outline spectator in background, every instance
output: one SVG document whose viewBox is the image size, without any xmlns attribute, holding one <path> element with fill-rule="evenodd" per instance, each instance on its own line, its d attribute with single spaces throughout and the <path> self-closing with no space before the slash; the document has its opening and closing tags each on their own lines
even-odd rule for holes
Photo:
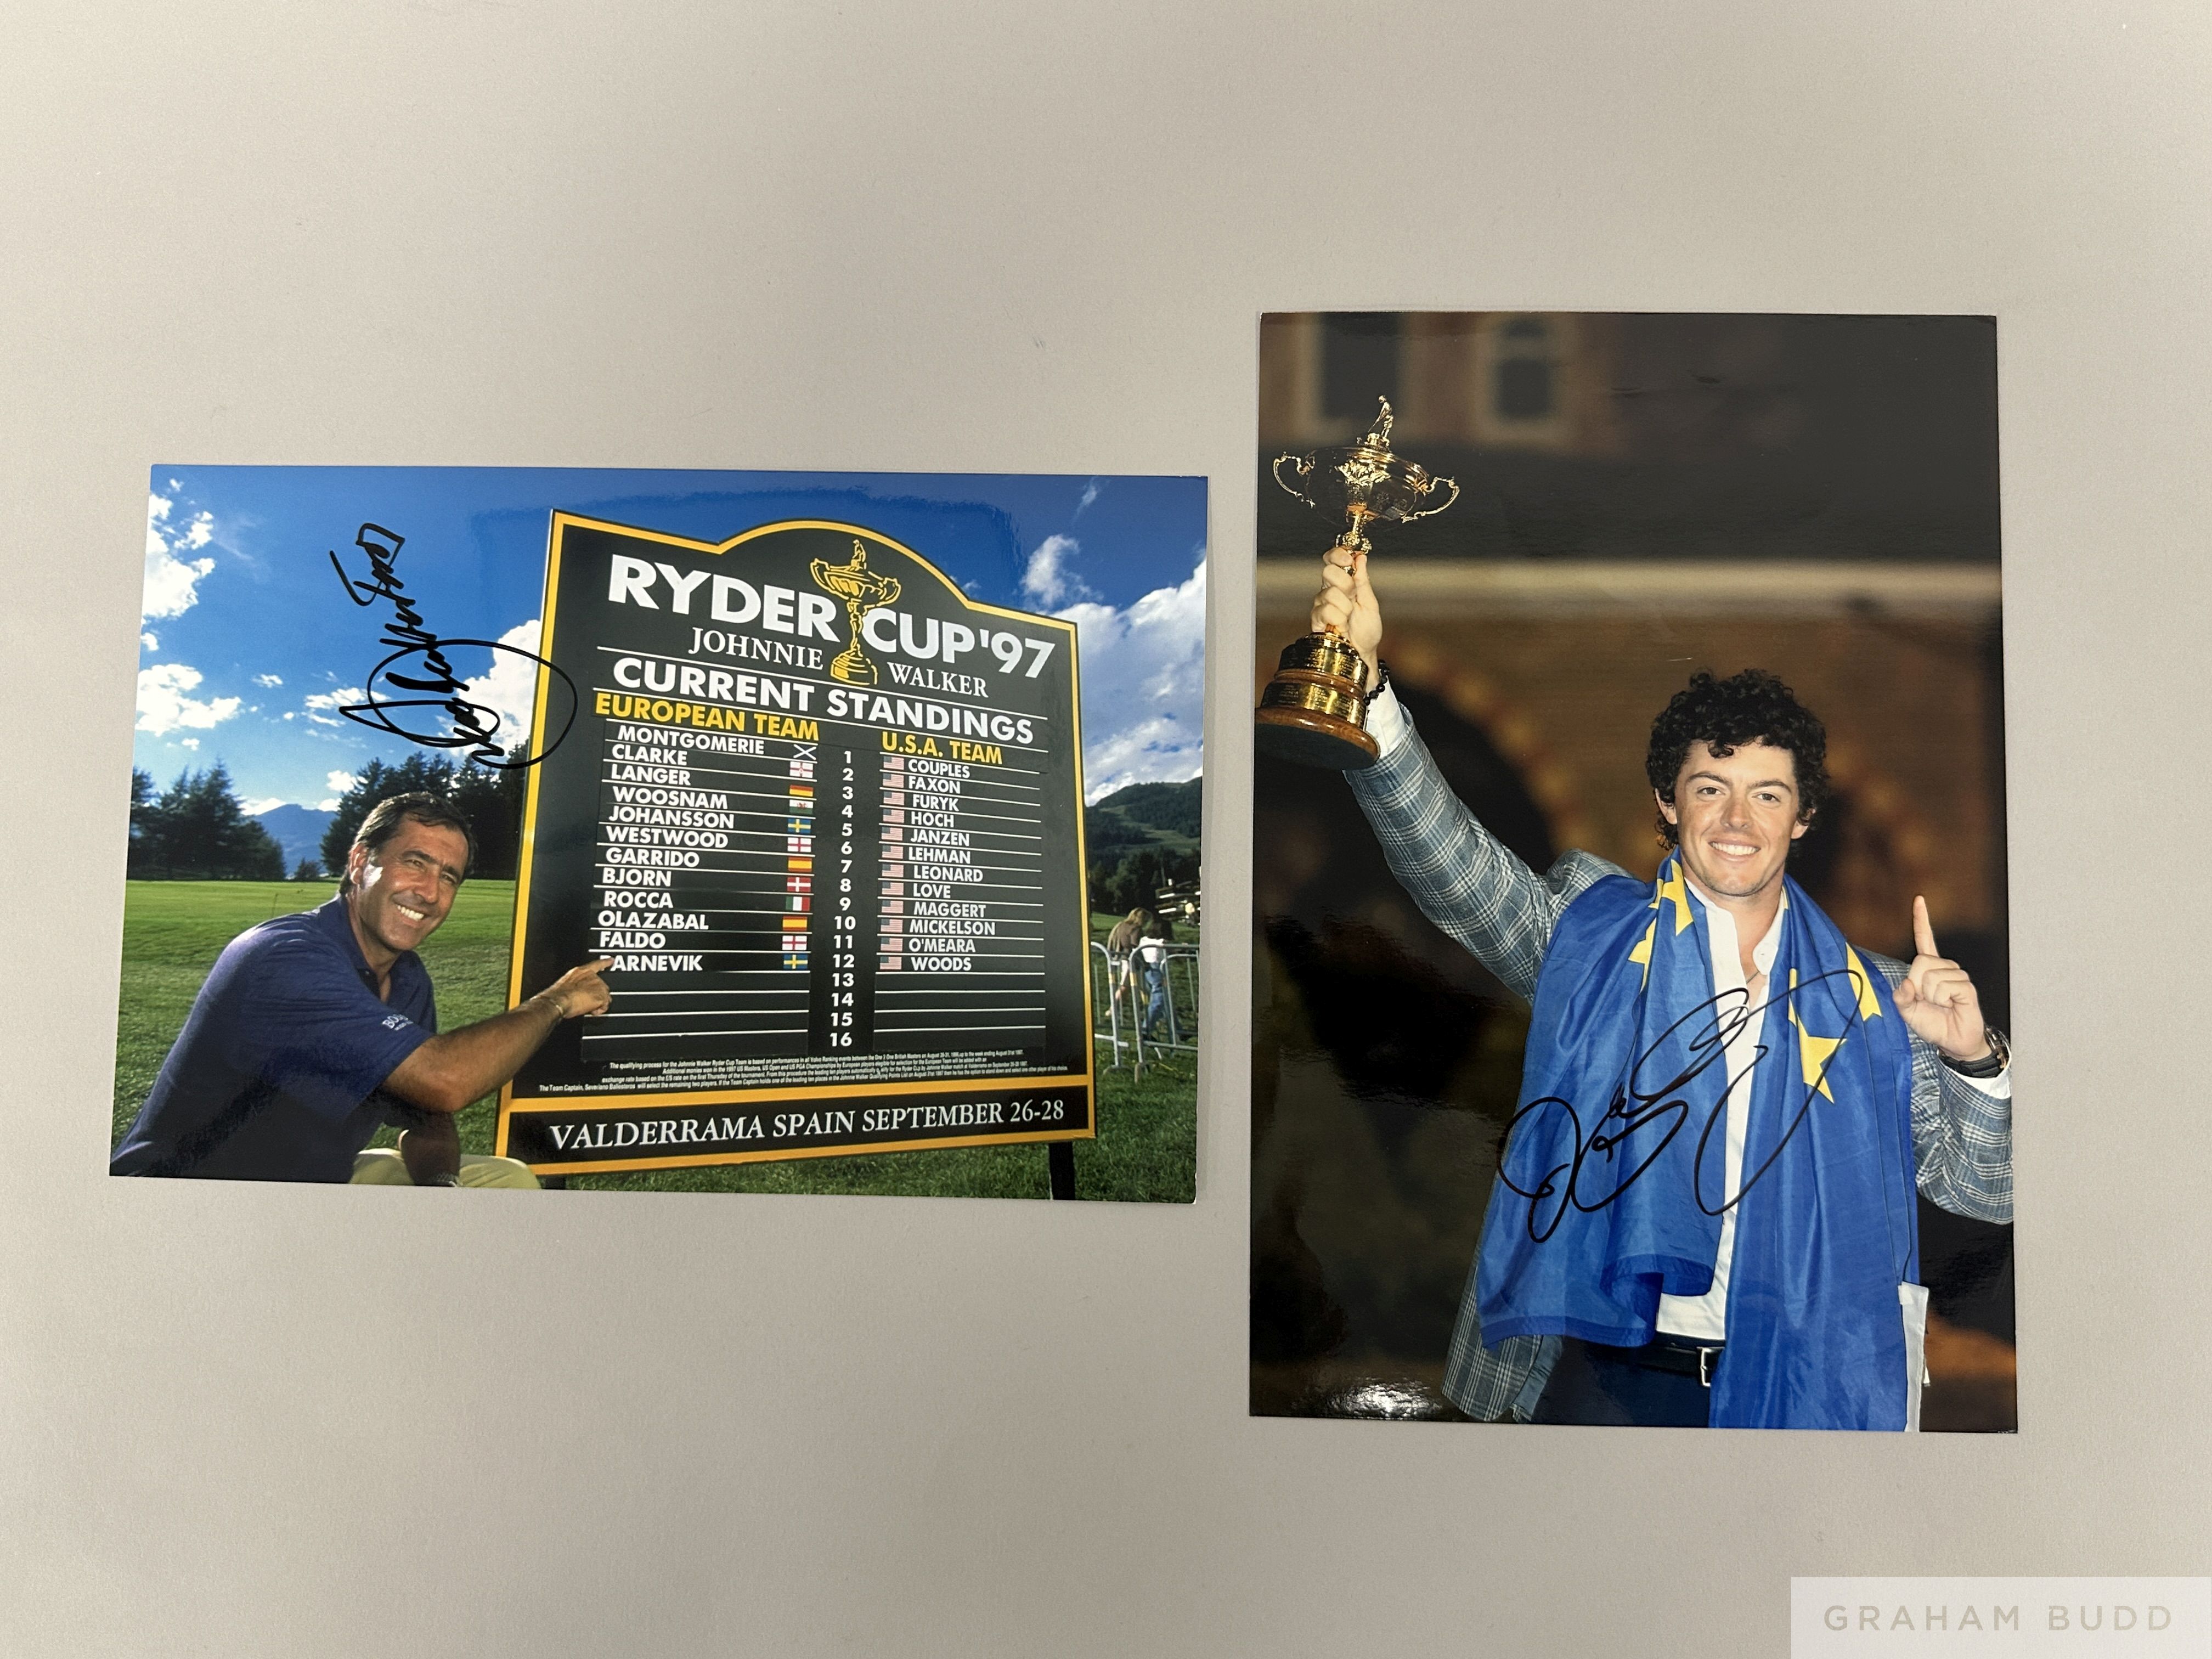
<svg viewBox="0 0 2212 1659">
<path fill-rule="evenodd" d="M 1168 988 L 1164 963 L 1170 928 L 1154 910 L 1138 906 L 1109 935 L 1108 950 L 1116 1000 L 1127 989 L 1133 1013 L 1141 987 L 1144 1006 L 1139 1023 L 1144 1037 L 1160 1038 L 1169 1024 Z"/>
</svg>

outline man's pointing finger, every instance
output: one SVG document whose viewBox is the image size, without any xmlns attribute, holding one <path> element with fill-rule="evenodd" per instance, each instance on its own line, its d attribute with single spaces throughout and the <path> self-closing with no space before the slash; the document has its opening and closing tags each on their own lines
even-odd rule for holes
<svg viewBox="0 0 2212 1659">
<path fill-rule="evenodd" d="M 1914 901 L 1913 924 L 1916 951 L 1920 955 L 1932 957 L 1940 954 L 1934 937 L 1928 908 L 1924 896 L 1917 895 Z"/>
</svg>

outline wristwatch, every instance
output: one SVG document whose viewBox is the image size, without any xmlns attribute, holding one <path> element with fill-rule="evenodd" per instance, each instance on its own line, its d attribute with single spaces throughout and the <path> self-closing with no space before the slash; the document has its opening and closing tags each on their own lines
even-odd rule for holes
<svg viewBox="0 0 2212 1659">
<path fill-rule="evenodd" d="M 2008 1043 L 2003 1033 L 1993 1026 L 1985 1026 L 1984 1036 L 1991 1049 L 1990 1054 L 1979 1060 L 1970 1061 L 1960 1060 L 1947 1055 L 1941 1056 L 1944 1065 L 1962 1076 L 1984 1079 L 1996 1077 L 2006 1069 L 2009 1062 Z"/>
</svg>

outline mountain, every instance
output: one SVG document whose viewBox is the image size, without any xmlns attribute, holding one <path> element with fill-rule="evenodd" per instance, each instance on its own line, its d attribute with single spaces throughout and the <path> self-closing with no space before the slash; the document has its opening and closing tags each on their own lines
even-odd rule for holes
<svg viewBox="0 0 2212 1659">
<path fill-rule="evenodd" d="M 1151 847 L 1181 852 L 1196 852 L 1200 835 L 1203 778 L 1179 783 L 1139 783 L 1117 791 L 1087 807 L 1085 813 L 1086 851 L 1094 861 L 1109 851 L 1118 852 Z"/>
<path fill-rule="evenodd" d="M 286 872 L 289 873 L 304 859 L 319 863 L 321 839 L 335 813 L 289 803 L 263 812 L 255 820 L 278 844 L 283 852 Z"/>
</svg>

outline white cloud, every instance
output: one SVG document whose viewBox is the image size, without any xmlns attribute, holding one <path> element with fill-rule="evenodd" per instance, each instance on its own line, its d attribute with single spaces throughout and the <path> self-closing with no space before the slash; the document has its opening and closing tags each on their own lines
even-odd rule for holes
<svg viewBox="0 0 2212 1659">
<path fill-rule="evenodd" d="M 181 746 L 186 750 L 196 750 L 200 747 L 200 741 L 196 738 L 188 737 L 178 740 Z"/>
<path fill-rule="evenodd" d="M 342 795 L 354 788 L 359 781 L 356 775 L 339 769 L 333 769 L 326 775 L 326 787 L 337 794 Z"/>
<path fill-rule="evenodd" d="M 340 798 L 333 796 L 323 799 L 317 805 L 317 811 L 335 811 L 341 804 Z"/>
<path fill-rule="evenodd" d="M 137 729 L 158 735 L 179 728 L 210 729 L 238 713 L 241 700 L 234 696 L 202 700 L 186 695 L 198 688 L 204 678 L 199 671 L 184 664 L 158 664 L 138 672 L 137 702 Z M 196 740 L 187 740 L 187 747 L 197 747 Z"/>
<path fill-rule="evenodd" d="M 1185 781 L 1202 772 L 1206 568 L 1202 560 L 1183 584 L 1148 592 L 1125 610 L 1086 601 L 1056 612 L 1078 624 L 1085 737 L 1085 765 L 1087 797 L 1093 800 L 1135 782 Z"/>
<path fill-rule="evenodd" d="M 282 685 L 283 682 L 279 675 L 272 673 L 254 675 L 253 679 L 255 684 L 266 688 L 271 688 Z"/>
<path fill-rule="evenodd" d="M 184 526 L 169 527 L 174 503 L 167 497 L 149 495 L 141 618 L 177 617 L 197 603 L 196 584 L 216 568 L 213 558 L 179 559 L 177 550 L 190 551 L 204 547 L 213 537 L 213 515 L 202 511 Z"/>
<path fill-rule="evenodd" d="M 331 692 L 310 694 L 304 698 L 304 705 L 308 720 L 324 726 L 336 727 L 345 724 L 344 720 L 331 713 L 319 711 L 333 711 L 345 705 L 359 704 L 366 700 L 363 690 L 356 687 L 338 689 Z"/>
<path fill-rule="evenodd" d="M 1071 567 L 1081 546 L 1075 538 L 1060 533 L 1048 537 L 1030 555 L 1023 578 L 1023 591 L 1031 601 L 1048 611 L 1097 597 Z"/>
<path fill-rule="evenodd" d="M 469 682 L 464 696 L 497 713 L 501 718 L 493 738 L 503 750 L 527 739 L 532 730 L 538 670 L 536 664 L 518 652 L 537 653 L 540 634 L 540 620 L 532 619 L 510 629 L 500 636 L 500 643 L 515 649 L 495 653 L 489 673 Z"/>
<path fill-rule="evenodd" d="M 142 647 L 149 651 L 158 649 L 158 637 L 152 633 L 142 631 L 141 638 Z"/>
<path fill-rule="evenodd" d="M 244 814 L 249 817 L 258 817 L 286 804 L 283 798 L 258 798 L 241 801 L 240 805 Z"/>
<path fill-rule="evenodd" d="M 1097 478 L 1089 480 L 1075 509 L 1075 515 L 1079 515 L 1095 502 L 1100 493 L 1100 485 Z"/>
</svg>

